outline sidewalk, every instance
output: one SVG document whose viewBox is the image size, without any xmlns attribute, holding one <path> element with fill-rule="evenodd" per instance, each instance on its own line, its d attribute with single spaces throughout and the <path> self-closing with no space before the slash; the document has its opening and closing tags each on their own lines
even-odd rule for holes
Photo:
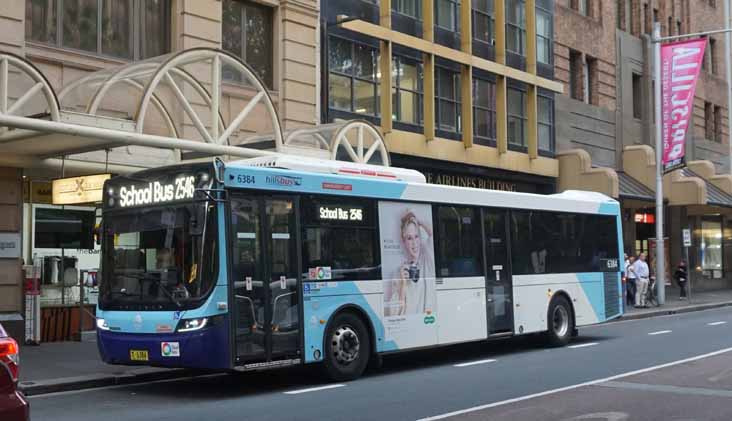
<svg viewBox="0 0 732 421">
<path fill-rule="evenodd" d="M 42 344 L 38 346 L 22 345 L 21 350 L 20 388 L 29 396 L 55 392 L 124 384 L 135 383 L 180 377 L 191 373 L 189 370 L 110 365 L 103 362 L 99 357 L 95 336 L 85 334 L 85 340 L 81 342 L 56 342 Z"/>
<path fill-rule="evenodd" d="M 81 342 L 68 342 L 46 343 L 39 346 L 21 346 L 21 371 L 20 386 L 28 396 L 48 393 L 106 386 L 154 381 L 201 374 L 200 371 L 146 367 L 108 365 L 101 361 L 96 347 L 96 337 L 92 335 L 85 335 L 85 340 Z M 692 302 L 678 300 L 678 290 L 667 288 L 667 303 L 663 306 L 644 309 L 629 308 L 620 320 L 639 319 L 727 306 L 732 306 L 732 291 L 721 291 L 692 293 Z"/>
<path fill-rule="evenodd" d="M 732 290 L 715 291 L 705 292 L 696 292 L 692 291 L 691 300 L 679 300 L 679 294 L 678 289 L 666 286 L 666 300 L 665 304 L 659 307 L 642 308 L 626 307 L 624 316 L 617 320 L 626 320 L 637 319 L 702 310 L 719 307 L 732 306 Z"/>
</svg>

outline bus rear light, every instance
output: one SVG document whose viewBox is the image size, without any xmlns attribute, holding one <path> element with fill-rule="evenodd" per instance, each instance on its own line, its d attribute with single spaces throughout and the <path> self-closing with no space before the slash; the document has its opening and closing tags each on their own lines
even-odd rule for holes
<svg viewBox="0 0 732 421">
<path fill-rule="evenodd" d="M 0 338 L 0 361 L 6 364 L 10 370 L 13 381 L 17 381 L 19 373 L 19 348 L 17 342 L 11 338 Z"/>
</svg>

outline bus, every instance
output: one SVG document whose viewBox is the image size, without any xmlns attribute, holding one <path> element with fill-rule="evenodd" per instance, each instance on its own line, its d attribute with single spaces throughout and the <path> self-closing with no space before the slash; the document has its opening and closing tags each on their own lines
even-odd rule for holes
<svg viewBox="0 0 732 421">
<path fill-rule="evenodd" d="M 97 315 L 98 345 L 102 360 L 111 364 L 193 368 L 240 371 L 319 363 L 331 379 L 342 381 L 359 377 L 370 362 L 378 364 L 383 354 L 518 335 L 543 334 L 551 346 L 564 346 L 582 327 L 622 316 L 621 262 L 622 242 L 619 202 L 599 193 L 572 191 L 548 195 L 498 191 L 428 184 L 422 174 L 413 170 L 282 155 L 229 162 L 182 164 L 115 177 L 105 183 L 101 231 L 101 276 Z"/>
</svg>

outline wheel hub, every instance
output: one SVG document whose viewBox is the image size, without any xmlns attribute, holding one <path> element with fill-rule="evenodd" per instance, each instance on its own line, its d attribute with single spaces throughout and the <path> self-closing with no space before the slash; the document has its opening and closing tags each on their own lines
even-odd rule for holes
<svg viewBox="0 0 732 421">
<path fill-rule="evenodd" d="M 331 344 L 334 356 L 337 362 L 342 365 L 346 365 L 349 364 L 358 358 L 360 349 L 360 342 L 357 333 L 349 326 L 342 326 L 336 329 L 332 337 Z"/>
<path fill-rule="evenodd" d="M 566 309 L 562 306 L 558 306 L 554 308 L 553 317 L 553 330 L 557 337 L 564 337 L 567 333 L 569 329 L 569 315 Z"/>
</svg>

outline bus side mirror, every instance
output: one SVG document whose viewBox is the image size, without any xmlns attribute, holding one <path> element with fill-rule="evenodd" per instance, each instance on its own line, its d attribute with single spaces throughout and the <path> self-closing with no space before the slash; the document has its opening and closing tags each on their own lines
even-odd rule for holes
<svg viewBox="0 0 732 421">
<path fill-rule="evenodd" d="M 102 233 L 101 225 L 98 224 L 94 226 L 93 231 L 94 243 L 97 245 L 101 245 L 101 241 Z"/>
</svg>

